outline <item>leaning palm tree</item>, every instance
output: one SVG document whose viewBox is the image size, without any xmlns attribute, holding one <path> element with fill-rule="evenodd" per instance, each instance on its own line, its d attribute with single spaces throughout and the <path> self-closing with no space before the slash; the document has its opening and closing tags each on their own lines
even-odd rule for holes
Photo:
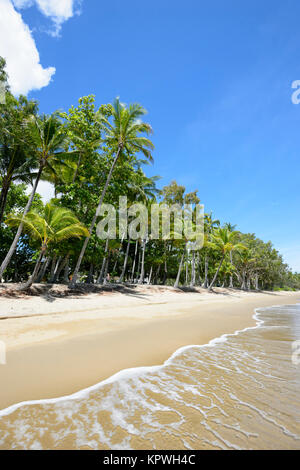
<svg viewBox="0 0 300 470">
<path fill-rule="evenodd" d="M 225 223 L 224 226 L 226 228 L 230 231 L 232 232 L 235 231 L 236 227 L 237 226 L 230 223 Z M 229 288 L 233 288 L 233 276 L 231 271 L 229 279 Z M 233 254 L 231 250 L 230 255 L 230 262 L 232 266 L 233 264 Z"/>
<path fill-rule="evenodd" d="M 30 184 L 33 170 L 36 163 L 34 159 L 29 157 L 23 145 L 16 145 L 5 142 L 0 142 L 0 174 L 1 180 L 0 203 L 0 224 L 2 223 L 4 216 L 7 200 L 8 193 L 13 182 L 18 181 L 25 183 Z"/>
<path fill-rule="evenodd" d="M 211 291 L 213 287 L 218 276 L 226 255 L 231 252 L 238 250 L 243 250 L 247 248 L 244 245 L 238 242 L 237 243 L 236 232 L 232 232 L 226 228 L 218 228 L 212 235 L 212 241 L 208 243 L 210 247 L 217 251 L 221 252 L 221 259 L 218 267 L 211 283 L 209 286 L 209 291 Z"/>
<path fill-rule="evenodd" d="M 180 261 L 176 278 L 174 285 L 174 288 L 178 288 L 179 286 L 180 278 L 184 261 L 184 259 L 186 255 L 186 242 L 185 242 L 183 247 L 181 250 L 181 256 Z M 177 243 L 179 243 L 178 241 Z"/>
<path fill-rule="evenodd" d="M 120 158 L 125 158 L 135 153 L 141 152 L 148 160 L 152 161 L 152 151 L 154 147 L 153 143 L 146 137 L 141 134 L 149 135 L 153 130 L 150 125 L 141 121 L 140 117 L 146 114 L 146 110 L 139 104 L 132 104 L 127 107 L 119 101 L 117 97 L 112 107 L 112 117 L 113 121 L 111 124 L 103 115 L 101 118 L 106 131 L 105 144 L 114 153 L 114 158 L 103 189 L 100 198 L 94 217 L 89 228 L 89 234 L 85 240 L 74 271 L 70 287 L 75 286 L 82 260 L 101 209 L 102 204 L 114 171 L 115 166 Z"/>
<path fill-rule="evenodd" d="M 74 156 L 72 153 L 65 156 L 65 157 L 62 163 L 59 159 L 55 159 L 56 161 L 51 161 L 51 167 L 47 165 L 42 173 L 41 180 L 46 181 L 52 184 L 54 188 L 54 193 L 56 198 L 58 191 L 58 186 L 61 184 L 69 184 L 73 182 L 74 176 L 77 169 L 77 165 L 74 160 Z"/>
<path fill-rule="evenodd" d="M 57 172 L 55 170 L 54 163 L 64 164 L 64 160 L 69 153 L 65 152 L 65 149 L 67 141 L 66 132 L 58 116 L 55 113 L 49 116 L 44 116 L 40 118 L 34 117 L 31 123 L 31 137 L 34 147 L 34 151 L 38 160 L 38 171 L 35 176 L 35 180 L 32 191 L 29 198 L 23 213 L 23 218 L 20 219 L 20 223 L 18 227 L 17 232 L 10 248 L 0 268 L 0 279 L 9 263 L 14 253 L 23 230 L 23 219 L 28 213 L 30 209 L 40 180 L 44 169 L 48 167 L 53 173 Z"/>
<path fill-rule="evenodd" d="M 13 181 L 19 181 L 29 183 L 32 171 L 37 168 L 37 160 L 31 149 L 30 124 L 37 112 L 37 104 L 33 101 L 29 101 L 24 97 L 21 96 L 18 100 L 9 93 L 6 95 L 6 103 L 4 109 L 1 109 L 0 118 L 0 177 L 1 181 L 0 198 L 0 224 L 3 220 L 3 218 L 9 190 Z"/>
<path fill-rule="evenodd" d="M 65 240 L 72 238 L 78 238 L 88 235 L 88 231 L 85 227 L 70 210 L 65 208 L 56 206 L 51 203 L 47 203 L 42 214 L 35 211 L 30 211 L 26 216 L 10 215 L 5 222 L 9 227 L 18 227 L 22 222 L 24 232 L 28 234 L 32 240 L 37 241 L 40 245 L 38 257 L 32 274 L 26 283 L 18 289 L 22 290 L 28 289 L 36 280 L 41 265 L 42 259 L 46 254 L 48 247 L 55 245 Z"/>
</svg>

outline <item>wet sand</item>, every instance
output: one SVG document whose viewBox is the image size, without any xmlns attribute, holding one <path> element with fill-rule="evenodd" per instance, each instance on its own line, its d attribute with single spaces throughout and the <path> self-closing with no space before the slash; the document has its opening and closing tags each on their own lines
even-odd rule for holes
<svg viewBox="0 0 300 470">
<path fill-rule="evenodd" d="M 0 365 L 0 410 L 21 401 L 58 397 L 68 395 L 100 382 L 123 369 L 161 364 L 180 347 L 193 344 L 202 345 L 221 335 L 255 325 L 253 318 L 254 309 L 258 307 L 296 303 L 300 298 L 300 293 L 249 293 L 223 289 L 216 289 L 216 294 L 209 294 L 205 291 L 190 293 L 177 292 L 171 289 L 141 286 L 131 295 L 116 293 L 106 295 L 92 294 L 80 298 L 46 299 L 39 297 L 32 297 L 21 299 L 0 299 L 0 340 L 7 344 L 7 365 Z"/>
</svg>

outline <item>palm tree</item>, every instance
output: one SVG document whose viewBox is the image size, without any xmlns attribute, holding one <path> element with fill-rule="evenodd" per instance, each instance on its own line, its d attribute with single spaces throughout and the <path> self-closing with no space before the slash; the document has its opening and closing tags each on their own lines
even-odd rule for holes
<svg viewBox="0 0 300 470">
<path fill-rule="evenodd" d="M 156 187 L 156 183 L 161 177 L 157 175 L 151 177 L 147 177 L 142 170 L 138 169 L 137 173 L 134 173 L 132 179 L 128 185 L 128 198 L 133 202 L 145 202 L 150 199 L 150 200 L 154 200 L 156 196 L 160 193 L 160 190 Z"/>
<path fill-rule="evenodd" d="M 65 156 L 65 157 L 62 163 L 59 159 L 52 161 L 51 166 L 47 165 L 42 173 L 41 180 L 46 181 L 50 183 L 54 186 L 54 191 L 55 197 L 57 197 L 58 189 L 58 184 L 69 184 L 73 182 L 74 176 L 77 169 L 77 165 L 74 160 L 74 155 L 70 154 Z"/>
<path fill-rule="evenodd" d="M 195 250 L 192 250 L 192 265 L 191 280 L 190 287 L 194 287 L 196 282 L 196 270 L 195 261 L 196 257 L 195 254 Z"/>
<path fill-rule="evenodd" d="M 0 175 L 1 181 L 0 204 L 0 223 L 2 222 L 8 194 L 11 185 L 13 181 L 18 181 L 30 183 L 32 170 L 37 167 L 37 161 L 36 157 L 32 152 L 29 124 L 37 111 L 37 104 L 33 101 L 29 101 L 24 97 L 21 96 L 18 100 L 9 93 L 7 93 L 5 109 L 1 108 L 0 121 Z"/>
<path fill-rule="evenodd" d="M 213 220 L 212 217 L 212 213 L 208 214 L 205 214 L 205 223 L 204 228 L 205 226 L 204 247 L 205 256 L 204 263 L 204 267 L 205 271 L 204 276 L 204 281 L 203 286 L 204 288 L 208 288 L 208 279 L 209 257 L 208 250 L 210 243 L 210 238 L 213 230 L 220 225 L 220 221 L 217 219 Z"/>
<path fill-rule="evenodd" d="M 185 248 L 184 251 L 182 253 L 180 260 L 180 262 L 176 279 L 174 284 L 174 288 L 178 288 L 180 280 L 181 273 L 184 261 L 185 253 Z"/>
<path fill-rule="evenodd" d="M 211 283 L 209 287 L 209 291 L 211 291 L 213 286 L 214 285 L 226 255 L 226 254 L 236 250 L 242 250 L 247 248 L 244 245 L 236 241 L 236 237 L 237 233 L 229 231 L 227 228 L 218 228 L 212 235 L 212 241 L 208 243 L 210 247 L 221 253 L 221 259 L 218 267 Z"/>
<path fill-rule="evenodd" d="M 232 232 L 235 231 L 236 227 L 237 226 L 230 223 L 225 223 L 224 226 L 226 228 L 230 231 Z M 231 271 L 230 275 L 229 288 L 233 288 L 233 276 Z M 230 260 L 231 266 L 233 263 L 233 259 L 232 250 L 230 253 Z"/>
<path fill-rule="evenodd" d="M 20 215 L 10 215 L 5 222 L 9 227 L 18 227 L 22 222 L 24 232 L 28 234 L 32 240 L 36 241 L 40 244 L 39 254 L 32 274 L 26 283 L 19 289 L 22 290 L 28 289 L 35 281 L 40 268 L 42 259 L 46 254 L 48 247 L 59 243 L 70 238 L 79 238 L 87 235 L 88 231 L 85 227 L 70 210 L 47 203 L 44 209 L 44 213 L 40 214 L 35 211 L 30 211 L 26 216 Z"/>
<path fill-rule="evenodd" d="M 109 238 L 107 238 L 106 241 L 105 245 L 104 254 L 102 262 L 102 265 L 99 276 L 96 282 L 100 284 L 103 283 L 104 273 L 105 268 L 107 259 L 107 255 L 109 246 Z"/>
<path fill-rule="evenodd" d="M 129 252 L 131 241 L 130 236 L 127 243 L 127 246 L 124 261 L 122 271 L 119 279 L 119 283 L 122 283 L 125 275 L 128 261 Z"/>
<path fill-rule="evenodd" d="M 222 286 L 224 287 L 226 283 L 227 278 L 229 277 L 229 283 L 228 287 L 231 288 L 231 277 L 232 279 L 234 272 L 235 274 L 235 269 L 233 265 L 230 261 L 224 260 L 222 267 L 220 270 L 219 275 L 222 274 L 223 278 L 223 281 Z M 232 255 L 232 252 L 230 252 L 229 255 Z"/>
<path fill-rule="evenodd" d="M 136 240 L 135 246 L 134 257 L 132 269 L 131 276 L 131 281 L 133 284 L 134 280 L 135 270 L 137 255 L 138 250 L 138 246 L 139 240 Z"/>
<path fill-rule="evenodd" d="M 31 135 L 34 145 L 34 151 L 39 163 L 39 167 L 31 193 L 23 213 L 23 218 L 27 215 L 31 207 L 43 171 L 47 166 L 54 174 L 55 172 L 54 164 L 60 162 L 63 166 L 65 158 L 71 154 L 64 150 L 67 143 L 67 139 L 65 131 L 60 120 L 55 113 L 49 116 L 44 116 L 40 118 L 34 118 L 31 124 Z M 23 229 L 23 219 L 21 219 L 18 227 L 17 232 L 10 248 L 0 268 L 0 278 L 1 278 L 11 259 L 16 248 Z"/>
<path fill-rule="evenodd" d="M 2 182 L 2 186 L 0 196 L 0 224 L 2 224 L 8 195 L 11 184 L 15 181 L 20 181 L 26 183 L 30 183 L 31 173 L 35 164 L 34 159 L 28 158 L 26 151 L 22 145 L 14 145 L 7 143 L 0 143 L 0 173 Z"/>
<path fill-rule="evenodd" d="M 153 143 L 147 138 L 141 134 L 149 135 L 153 130 L 150 125 L 141 121 L 140 117 L 146 114 L 146 110 L 138 104 L 132 104 L 127 107 L 119 101 L 118 97 L 114 102 L 112 109 L 112 117 L 113 121 L 112 125 L 103 115 L 101 118 L 106 129 L 105 145 L 113 151 L 114 158 L 103 189 L 95 215 L 89 228 L 89 236 L 86 237 L 76 265 L 70 287 L 75 286 L 82 260 L 101 209 L 102 204 L 114 170 L 119 158 L 125 158 L 135 153 L 140 152 L 152 162 L 152 151 L 154 147 Z"/>
<path fill-rule="evenodd" d="M 192 259 L 191 268 L 192 266 L 191 274 L 191 278 L 190 287 L 194 287 L 196 282 L 196 268 L 195 264 L 196 258 L 196 249 L 197 249 L 195 241 L 190 241 L 184 236 L 182 240 L 178 241 L 179 240 L 175 241 L 174 245 L 179 244 L 182 248 L 182 243 L 184 243 L 183 247 L 183 251 L 181 256 L 178 270 L 176 279 L 174 284 L 174 288 L 178 288 L 180 280 L 181 273 L 183 266 L 185 255 L 186 253 L 186 284 L 188 284 L 188 273 L 189 253 L 192 252 Z M 194 231 L 196 225 L 192 218 L 184 222 L 189 224 L 189 231 Z M 190 204 L 188 198 L 194 197 L 197 198 L 196 201 L 198 201 L 196 194 L 196 192 L 192 193 L 188 193 L 185 197 L 186 204 Z M 191 209 L 189 207 L 184 207 L 186 216 Z M 177 229 L 173 228 L 172 234 L 173 238 L 176 235 Z M 178 236 L 182 234 L 177 233 Z M 192 208 L 192 212 L 194 211 Z"/>
<path fill-rule="evenodd" d="M 140 276 L 138 282 L 138 284 L 143 284 L 145 275 L 145 257 L 146 245 L 147 241 L 146 237 L 142 240 L 142 244 L 141 249 L 142 249 L 141 254 L 141 265 Z"/>
<path fill-rule="evenodd" d="M 128 195 L 131 202 L 140 202 L 148 205 L 148 211 L 150 217 L 151 205 L 151 200 L 152 202 L 156 201 L 156 197 L 161 191 L 156 187 L 156 183 L 161 177 L 157 175 L 156 176 L 148 177 L 146 176 L 140 167 L 140 163 L 148 163 L 144 160 L 138 160 L 137 164 L 138 168 L 137 171 L 134 175 L 134 177 L 128 186 Z M 145 252 L 147 240 L 145 239 L 141 241 L 142 256 L 141 257 L 141 269 L 140 276 L 138 282 L 139 284 L 143 284 L 145 272 L 144 268 L 145 256 Z M 124 277 L 127 265 L 128 259 L 129 245 L 131 241 L 129 238 L 126 251 L 124 264 L 120 279 L 120 282 L 122 282 Z M 138 239 L 136 243 L 135 255 L 133 265 L 133 274 L 135 268 L 136 260 L 136 256 L 138 245 Z"/>
</svg>

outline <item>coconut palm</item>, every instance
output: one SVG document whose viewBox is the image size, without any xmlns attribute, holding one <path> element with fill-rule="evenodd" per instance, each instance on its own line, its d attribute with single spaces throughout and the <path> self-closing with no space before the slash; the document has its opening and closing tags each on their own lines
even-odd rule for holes
<svg viewBox="0 0 300 470">
<path fill-rule="evenodd" d="M 144 202 L 148 200 L 153 200 L 161 191 L 156 187 L 156 183 L 161 177 L 157 175 L 151 177 L 147 177 L 140 169 L 133 175 L 132 181 L 129 182 L 128 187 L 128 197 L 131 201 L 138 202 Z"/>
<path fill-rule="evenodd" d="M 119 280 L 119 282 L 122 283 L 126 272 L 127 264 L 128 262 L 129 252 L 131 241 L 130 236 L 127 243 L 127 245 L 125 255 L 122 271 Z"/>
<path fill-rule="evenodd" d="M 146 245 L 147 241 L 146 236 L 144 239 L 143 237 L 141 248 L 141 257 L 140 270 L 140 274 L 138 282 L 138 284 L 143 284 L 145 275 L 145 257 Z"/>
<path fill-rule="evenodd" d="M 184 249 L 182 250 L 182 254 L 181 256 L 179 265 L 176 279 L 174 284 L 174 288 L 178 288 L 179 286 L 180 278 L 183 265 L 184 261 L 184 259 L 186 252 L 186 247 L 184 244 Z"/>
<path fill-rule="evenodd" d="M 99 276 L 96 282 L 100 284 L 103 283 L 104 276 L 104 272 L 107 260 L 107 256 L 109 247 L 109 238 L 107 238 L 105 244 L 103 259 L 102 260 L 102 264 Z"/>
<path fill-rule="evenodd" d="M 18 100 L 8 93 L 6 99 L 6 106 L 1 110 L 0 117 L 0 176 L 1 180 L 0 203 L 0 223 L 2 222 L 8 194 L 10 188 L 13 181 L 19 181 L 27 183 L 31 183 L 31 173 L 37 166 L 37 161 L 36 157 L 32 152 L 29 124 L 37 111 L 37 105 L 35 101 L 29 101 L 24 97 L 21 96 Z"/>
<path fill-rule="evenodd" d="M 243 250 L 247 248 L 244 245 L 238 242 L 236 237 L 237 233 L 229 231 L 227 228 L 217 228 L 211 237 L 212 241 L 208 243 L 210 247 L 217 251 L 221 253 L 221 259 L 212 281 L 209 287 L 210 292 L 214 285 L 226 255 L 231 252 L 238 250 Z"/>
<path fill-rule="evenodd" d="M 230 231 L 232 232 L 235 231 L 236 227 L 237 226 L 230 223 L 225 223 L 224 226 L 226 228 Z M 233 288 L 233 277 L 232 273 L 230 273 L 229 288 Z M 231 250 L 230 255 L 230 260 L 231 266 L 233 263 L 233 255 Z"/>
<path fill-rule="evenodd" d="M 0 143 L 0 173 L 2 184 L 0 195 L 0 224 L 2 223 L 9 191 L 13 182 L 18 181 L 26 183 L 30 183 L 32 171 L 36 163 L 33 159 L 29 158 L 23 145 L 16 145 L 9 143 Z"/>
<path fill-rule="evenodd" d="M 28 213 L 31 207 L 43 170 L 47 167 L 54 173 L 56 172 L 54 165 L 56 163 L 64 164 L 64 158 L 71 154 L 65 151 L 67 141 L 66 134 L 61 122 L 56 113 L 49 116 L 44 115 L 44 116 L 40 118 L 34 117 L 30 125 L 31 133 L 31 137 L 34 147 L 34 151 L 38 161 L 38 169 L 32 191 L 29 198 L 23 213 L 23 218 L 20 219 L 20 223 L 18 227 L 17 232 L 10 248 L 0 268 L 0 279 L 7 267 L 17 246 L 18 242 L 23 230 L 23 219 Z"/>
<path fill-rule="evenodd" d="M 77 169 L 77 165 L 74 159 L 74 155 L 70 154 L 71 155 L 66 155 L 62 163 L 59 159 L 55 159 L 56 161 L 51 161 L 51 167 L 47 165 L 42 173 L 41 180 L 51 183 L 54 187 L 55 198 L 58 192 L 57 188 L 59 184 L 69 184 L 73 182 L 74 176 Z"/>
<path fill-rule="evenodd" d="M 97 209 L 94 217 L 89 228 L 89 236 L 86 237 L 75 268 L 71 284 L 71 287 L 75 285 L 82 260 L 101 209 L 102 204 L 114 170 L 119 158 L 125 158 L 135 153 L 142 153 L 148 160 L 152 161 L 152 151 L 154 147 L 152 142 L 146 137 L 141 134 L 149 135 L 153 130 L 150 125 L 141 121 L 141 117 L 146 114 L 146 110 L 139 104 L 132 104 L 127 107 L 119 101 L 118 97 L 114 102 L 112 109 L 112 118 L 113 122 L 111 124 L 103 115 L 101 118 L 106 130 L 105 143 L 109 149 L 113 152 L 114 158 L 103 189 L 101 195 Z"/>
<path fill-rule="evenodd" d="M 45 255 L 49 246 L 55 245 L 65 240 L 72 238 L 79 238 L 88 234 L 88 231 L 85 227 L 70 210 L 47 203 L 42 214 L 35 211 L 31 211 L 25 216 L 11 214 L 4 223 L 11 227 L 18 227 L 22 222 L 24 232 L 28 234 L 32 240 L 38 242 L 40 246 L 39 253 L 33 272 L 28 280 L 20 289 L 24 290 L 30 287 L 35 281 L 41 265 L 42 259 Z"/>
<path fill-rule="evenodd" d="M 204 262 L 204 267 L 205 271 L 204 276 L 204 281 L 203 286 L 204 288 L 208 288 L 208 281 L 209 259 L 209 254 L 208 250 L 210 245 L 210 238 L 212 233 L 214 229 L 220 225 L 220 221 L 217 219 L 213 220 L 212 217 L 212 213 L 208 214 L 205 214 L 205 218 L 204 231 L 205 231 L 204 238 L 204 251 L 205 255 Z"/>
</svg>

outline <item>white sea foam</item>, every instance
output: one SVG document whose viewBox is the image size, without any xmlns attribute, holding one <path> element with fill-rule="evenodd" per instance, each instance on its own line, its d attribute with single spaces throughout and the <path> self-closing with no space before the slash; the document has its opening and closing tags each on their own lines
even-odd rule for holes
<svg viewBox="0 0 300 470">
<path fill-rule="evenodd" d="M 271 307 L 263 307 L 255 308 L 253 318 L 256 322 L 256 326 L 248 327 L 244 329 L 233 332 L 235 333 L 225 334 L 211 340 L 207 344 L 201 345 L 190 345 L 184 346 L 176 350 L 162 365 L 142 367 L 130 368 L 122 370 L 108 378 L 94 385 L 69 395 L 56 398 L 35 400 L 21 402 L 10 406 L 4 409 L 0 410 L 0 416 L 6 416 L 21 407 L 29 405 L 46 404 L 52 404 L 62 402 L 66 400 L 74 400 L 84 398 L 91 392 L 99 389 L 99 387 L 124 379 L 134 378 L 145 373 L 154 373 L 161 370 L 165 366 L 171 364 L 174 359 L 183 353 L 193 349 L 200 349 L 208 347 L 213 347 L 221 343 L 225 342 L 231 337 L 236 336 L 244 332 L 261 327 L 264 323 L 263 319 L 259 319 L 259 313 L 271 309 L 277 308 L 284 309 L 290 306 L 282 305 L 275 305 Z"/>
</svg>

